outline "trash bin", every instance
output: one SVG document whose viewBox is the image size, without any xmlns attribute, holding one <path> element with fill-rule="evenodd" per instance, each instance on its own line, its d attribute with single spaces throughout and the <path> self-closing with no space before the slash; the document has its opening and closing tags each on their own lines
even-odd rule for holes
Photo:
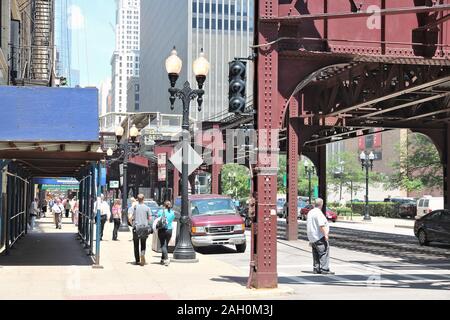
<svg viewBox="0 0 450 320">
<path fill-rule="evenodd" d="M 178 225 L 176 221 L 173 221 L 172 226 L 173 224 L 173 230 L 172 237 L 169 243 L 168 249 L 169 253 L 173 253 L 175 249 L 176 243 L 176 239 L 178 231 Z M 152 250 L 157 253 L 161 253 L 161 243 L 160 243 L 157 230 L 156 229 L 152 236 Z"/>
</svg>

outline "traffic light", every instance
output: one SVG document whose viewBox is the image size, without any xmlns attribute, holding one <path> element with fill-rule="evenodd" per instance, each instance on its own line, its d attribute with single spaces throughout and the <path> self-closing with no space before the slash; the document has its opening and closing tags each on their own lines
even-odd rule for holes
<svg viewBox="0 0 450 320">
<path fill-rule="evenodd" d="M 61 77 L 60 80 L 60 86 L 67 86 L 68 82 L 67 83 L 67 78 L 65 77 Z"/>
<path fill-rule="evenodd" d="M 244 113 L 246 105 L 246 72 L 247 64 L 245 61 L 237 60 L 237 59 L 229 63 L 229 113 Z"/>
</svg>

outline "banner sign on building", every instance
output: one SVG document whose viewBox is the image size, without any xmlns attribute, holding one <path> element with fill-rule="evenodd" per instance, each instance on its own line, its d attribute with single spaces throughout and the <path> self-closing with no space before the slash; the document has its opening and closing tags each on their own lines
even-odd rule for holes
<svg viewBox="0 0 450 320">
<path fill-rule="evenodd" d="M 158 181 L 162 182 L 167 180 L 167 154 L 165 153 L 161 154 L 158 154 Z"/>
</svg>

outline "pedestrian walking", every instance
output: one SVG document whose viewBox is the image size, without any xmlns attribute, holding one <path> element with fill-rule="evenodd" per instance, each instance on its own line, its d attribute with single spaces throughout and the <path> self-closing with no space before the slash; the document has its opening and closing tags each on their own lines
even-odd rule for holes
<svg viewBox="0 0 450 320">
<path fill-rule="evenodd" d="M 333 275 L 334 273 L 330 271 L 329 260 L 330 249 L 329 240 L 329 234 L 330 230 L 327 218 L 325 216 L 322 210 L 325 201 L 319 198 L 315 202 L 315 208 L 308 213 L 307 224 L 307 235 L 312 248 L 314 269 L 314 274 L 320 274 Z"/>
<path fill-rule="evenodd" d="M 99 200 L 94 203 L 94 214 L 97 218 L 97 204 L 100 211 L 100 215 L 101 217 L 100 221 L 101 225 L 100 234 L 100 240 L 103 241 L 103 237 L 105 224 L 109 219 L 111 212 L 109 204 L 105 200 L 105 196 L 102 194 Z"/>
<path fill-rule="evenodd" d="M 64 212 L 64 206 L 62 205 L 62 201 L 59 199 L 57 199 L 52 208 L 52 212 L 54 216 L 54 220 L 56 227 L 56 229 L 62 229 L 62 216 Z"/>
<path fill-rule="evenodd" d="M 118 241 L 118 233 L 121 223 L 121 215 L 122 209 L 121 200 L 117 199 L 116 201 L 115 199 L 114 205 L 112 209 L 112 214 L 111 219 L 112 217 L 112 223 L 114 223 L 113 237 L 113 241 Z"/>
<path fill-rule="evenodd" d="M 145 196 L 141 194 L 138 197 L 138 203 L 132 211 L 132 214 L 130 218 L 130 223 L 133 229 L 133 238 L 135 259 L 136 265 L 145 266 L 146 262 L 145 256 L 146 252 L 146 244 L 148 237 L 152 232 L 152 217 L 150 208 L 144 204 Z"/>
<path fill-rule="evenodd" d="M 33 231 L 35 227 L 35 223 L 36 219 L 40 214 L 39 204 L 39 200 L 38 198 L 34 198 L 33 202 L 31 203 L 30 210 L 30 231 Z"/>
<path fill-rule="evenodd" d="M 79 202 L 76 197 L 75 200 L 72 209 L 71 207 L 72 212 L 73 222 L 75 226 L 78 226 L 79 216 Z"/>
<path fill-rule="evenodd" d="M 41 204 L 43 218 L 44 217 L 45 219 L 47 211 L 48 207 L 48 204 L 47 199 L 44 198 Z M 41 217 L 41 214 L 38 216 Z"/>
<path fill-rule="evenodd" d="M 162 255 L 160 263 L 162 265 L 169 266 L 170 260 L 168 254 L 168 246 L 173 234 L 173 222 L 175 218 L 175 214 L 172 208 L 172 204 L 169 200 L 164 203 L 164 208 L 158 212 L 158 218 L 156 222 L 156 227 L 158 231 L 158 237 L 161 245 Z"/>
<path fill-rule="evenodd" d="M 69 218 L 70 214 L 71 207 L 69 199 L 65 199 L 64 201 L 65 215 L 66 218 Z"/>
</svg>

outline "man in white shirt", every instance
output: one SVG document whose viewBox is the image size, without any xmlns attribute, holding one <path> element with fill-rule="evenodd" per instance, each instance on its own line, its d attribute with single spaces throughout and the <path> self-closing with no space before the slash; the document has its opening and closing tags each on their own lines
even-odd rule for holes
<svg viewBox="0 0 450 320">
<path fill-rule="evenodd" d="M 97 203 L 100 203 L 99 207 L 101 219 L 100 224 L 101 222 L 100 236 L 100 240 L 103 241 L 103 236 L 105 224 L 109 219 L 111 214 L 110 206 L 109 205 L 105 199 L 105 196 L 102 194 L 100 198 L 94 203 L 94 212 L 95 218 L 97 215 Z"/>
<path fill-rule="evenodd" d="M 319 198 L 315 202 L 315 208 L 308 213 L 307 224 L 307 233 L 309 241 L 312 247 L 314 266 L 314 274 L 322 274 L 333 275 L 334 273 L 330 271 L 329 264 L 329 254 L 330 250 L 329 241 L 329 233 L 330 229 L 327 219 L 322 211 L 324 202 L 323 200 Z"/>
<path fill-rule="evenodd" d="M 39 199 L 37 198 L 35 198 L 32 203 L 30 209 L 30 231 L 33 231 L 35 226 L 35 222 L 36 218 L 40 215 L 39 204 Z"/>
<path fill-rule="evenodd" d="M 55 203 L 52 208 L 52 212 L 54 216 L 55 221 L 56 229 L 62 229 L 62 215 L 64 211 L 64 208 L 60 199 L 57 199 Z"/>
</svg>

